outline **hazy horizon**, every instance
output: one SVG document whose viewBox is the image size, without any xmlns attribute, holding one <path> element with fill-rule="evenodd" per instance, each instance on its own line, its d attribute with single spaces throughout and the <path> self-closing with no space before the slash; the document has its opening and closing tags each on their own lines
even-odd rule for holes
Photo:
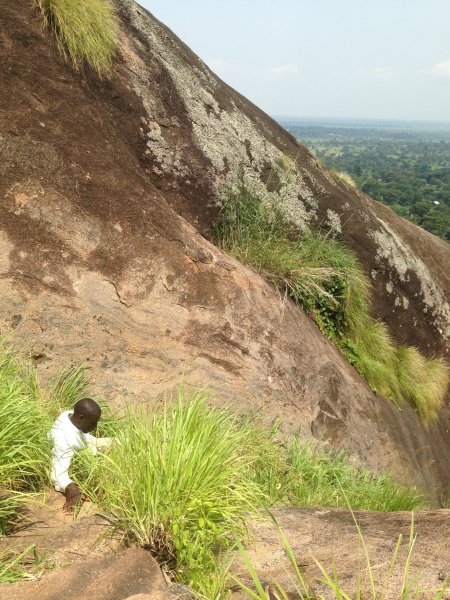
<svg viewBox="0 0 450 600">
<path fill-rule="evenodd" d="M 180 1 L 140 0 L 141 4 L 171 29 L 222 79 L 269 114 L 290 117 L 332 119 L 336 118 L 409 121 L 450 122 L 450 37 L 447 30 L 450 19 L 450 3 L 446 0 L 430 0 L 425 7 L 422 0 L 382 0 L 375 4 L 365 4 L 352 0 L 323 0 L 319 3 L 307 3 L 301 0 L 282 0 L 276 4 L 268 0 L 229 0 L 226 4 L 195 0 L 185 3 Z"/>
<path fill-rule="evenodd" d="M 322 124 L 328 126 L 334 125 L 336 126 L 359 127 L 363 128 L 371 126 L 375 128 L 398 128 L 428 130 L 426 129 L 450 131 L 450 121 L 438 120 L 412 119 L 395 119 L 373 118 L 344 117 L 325 115 L 306 116 L 302 115 L 269 115 L 275 120 L 279 122 L 294 122 Z"/>
</svg>

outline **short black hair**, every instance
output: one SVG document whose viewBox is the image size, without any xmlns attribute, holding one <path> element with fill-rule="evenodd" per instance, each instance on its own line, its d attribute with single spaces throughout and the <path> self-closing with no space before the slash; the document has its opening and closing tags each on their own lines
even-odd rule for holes
<svg viewBox="0 0 450 600">
<path fill-rule="evenodd" d="M 74 406 L 74 414 L 77 415 L 93 416 L 96 415 L 100 416 L 102 411 L 100 407 L 97 402 L 90 398 L 81 398 Z"/>
</svg>

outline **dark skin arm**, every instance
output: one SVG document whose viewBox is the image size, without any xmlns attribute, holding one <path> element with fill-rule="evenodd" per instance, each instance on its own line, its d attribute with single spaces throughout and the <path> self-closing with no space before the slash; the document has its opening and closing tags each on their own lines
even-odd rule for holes
<svg viewBox="0 0 450 600">
<path fill-rule="evenodd" d="M 78 486 L 73 482 L 65 488 L 65 493 L 66 499 L 65 503 L 63 507 L 63 511 L 67 514 L 72 514 L 76 506 L 80 505 L 83 500 L 82 493 Z"/>
</svg>

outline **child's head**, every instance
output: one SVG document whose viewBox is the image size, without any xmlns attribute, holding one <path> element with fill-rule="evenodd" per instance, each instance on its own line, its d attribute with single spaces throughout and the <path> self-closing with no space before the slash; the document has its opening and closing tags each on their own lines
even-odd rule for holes
<svg viewBox="0 0 450 600">
<path fill-rule="evenodd" d="M 90 398 L 83 398 L 76 403 L 74 407 L 74 412 L 72 418 L 72 423 L 85 434 L 95 429 L 101 416 L 101 408 L 95 401 Z"/>
</svg>

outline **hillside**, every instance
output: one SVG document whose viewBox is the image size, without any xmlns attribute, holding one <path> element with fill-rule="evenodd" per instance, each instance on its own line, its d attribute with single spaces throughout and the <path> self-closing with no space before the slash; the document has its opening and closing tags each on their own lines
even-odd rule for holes
<svg viewBox="0 0 450 600">
<path fill-rule="evenodd" d="M 383 129 L 383 123 L 371 122 L 355 123 L 349 122 L 313 124 L 307 120 L 299 123 L 279 120 L 282 124 L 331 169 L 338 172 L 347 172 L 354 180 L 358 188 L 391 207 L 395 212 L 444 240 L 450 242 L 450 170 L 448 166 L 450 159 L 450 129 L 447 125 L 393 122 L 391 128 Z"/>
<path fill-rule="evenodd" d="M 111 403 L 154 402 L 183 380 L 188 386 L 213 388 L 217 403 L 232 402 L 243 412 L 261 410 L 268 421 L 281 416 L 284 428 L 349 449 L 355 459 L 378 471 L 392 469 L 398 478 L 418 484 L 436 497 L 450 484 L 449 410 L 444 407 L 438 421 L 426 428 L 409 406 L 396 407 L 387 399 L 375 396 L 357 373 L 319 331 L 309 317 L 255 273 L 217 249 L 209 239 L 226 186 L 234 184 L 239 175 L 263 197 L 282 197 L 286 214 L 298 225 L 331 226 L 358 255 L 374 286 L 374 316 L 384 319 L 396 341 L 417 346 L 427 355 L 447 355 L 450 332 L 448 245 L 399 217 L 369 197 L 332 178 L 295 139 L 251 103 L 220 81 L 175 35 L 131 0 L 117 0 L 120 29 L 119 51 L 110 78 L 101 79 L 87 67 L 82 75 L 59 53 L 52 34 L 43 27 L 39 12 L 23 0 L 5 0 L 0 8 L 2 63 L 0 75 L 0 194 L 3 201 L 0 219 L 1 331 L 32 356 L 41 373 L 50 377 L 65 364 L 88 364 L 101 392 Z M 275 167 L 286 154 L 296 165 L 285 178 Z"/>
</svg>

